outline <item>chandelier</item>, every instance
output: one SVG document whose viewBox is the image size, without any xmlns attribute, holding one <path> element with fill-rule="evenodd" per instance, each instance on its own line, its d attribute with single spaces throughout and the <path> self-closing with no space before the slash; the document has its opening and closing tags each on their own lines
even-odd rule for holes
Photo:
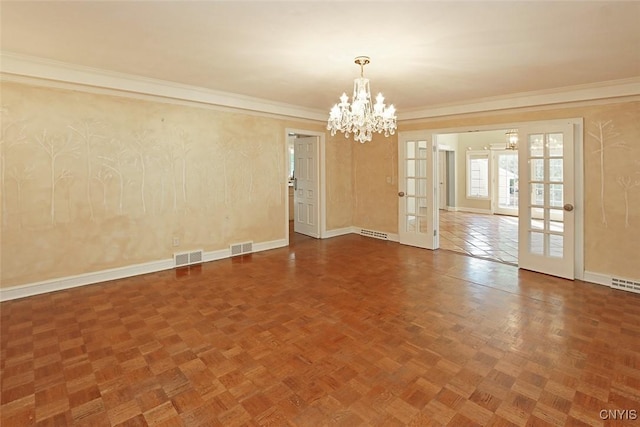
<svg viewBox="0 0 640 427">
<path fill-rule="evenodd" d="M 395 108 L 392 104 L 387 108 L 384 103 L 384 98 L 380 92 L 377 96 L 375 106 L 372 103 L 369 80 L 363 77 L 364 66 L 370 63 L 369 57 L 361 56 L 355 58 L 355 63 L 360 65 L 360 77 L 354 80 L 352 103 L 349 104 L 347 96 L 344 92 L 340 98 L 340 103 L 333 106 L 330 112 L 327 128 L 333 137 L 338 130 L 344 133 L 347 139 L 352 133 L 356 141 L 363 143 L 372 140 L 373 132 L 382 133 L 387 137 L 394 134 L 396 129 L 396 121 Z"/>
<path fill-rule="evenodd" d="M 511 129 L 505 133 L 506 141 L 506 145 L 505 149 L 510 150 L 515 150 L 517 149 L 518 139 L 518 130 L 516 129 Z"/>
</svg>

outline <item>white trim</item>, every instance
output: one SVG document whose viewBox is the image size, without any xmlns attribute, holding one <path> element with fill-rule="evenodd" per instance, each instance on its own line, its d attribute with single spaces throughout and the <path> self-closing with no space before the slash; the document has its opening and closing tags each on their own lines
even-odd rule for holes
<svg viewBox="0 0 640 427">
<path fill-rule="evenodd" d="M 359 229 L 355 227 L 345 227 L 343 228 L 328 230 L 323 234 L 323 238 L 331 238 L 345 235 L 355 233 L 353 234 L 357 234 L 359 233 Z"/>
<path fill-rule="evenodd" d="M 7 52 L 0 52 L 0 70 L 3 74 L 3 80 L 9 80 L 20 81 L 21 77 L 43 79 L 39 83 L 45 85 L 53 85 L 57 82 L 85 86 L 84 91 L 88 88 L 102 88 L 125 92 L 130 96 L 134 94 L 153 95 L 171 99 L 191 101 L 198 103 L 222 106 L 252 111 L 263 112 L 289 117 L 301 118 L 326 122 L 327 112 L 268 100 L 193 86 L 179 84 L 171 82 L 134 75 L 103 70 L 67 63 Z"/>
<path fill-rule="evenodd" d="M 120 279 L 172 269 L 176 266 L 172 257 L 171 259 L 161 260 L 140 264 L 65 277 L 0 289 L 0 301 L 6 301 L 67 289 Z M 284 239 L 270 241 L 253 244 L 253 253 L 284 247 L 289 243 Z M 203 252 L 203 262 L 208 262 L 225 259 L 231 257 L 230 249 Z"/>
<path fill-rule="evenodd" d="M 258 252 L 270 250 L 288 246 L 288 243 L 286 239 L 279 239 L 270 241 L 257 243 L 253 244 L 253 252 Z"/>
<path fill-rule="evenodd" d="M 584 236 L 585 232 L 584 221 L 585 208 L 584 199 L 584 118 L 576 118 L 571 120 L 573 124 L 574 138 L 574 204 L 577 209 L 574 209 L 574 228 L 576 232 L 574 234 L 574 278 L 580 280 L 584 280 L 585 271 L 584 270 Z"/>
<path fill-rule="evenodd" d="M 396 233 L 387 233 L 388 239 L 388 241 L 395 242 L 399 242 L 399 235 Z"/>
<path fill-rule="evenodd" d="M 309 120 L 326 122 L 327 112 L 258 98 L 181 84 L 129 74 L 109 71 L 5 51 L 0 53 L 0 80 L 71 89 L 81 89 L 87 92 L 108 93 L 114 95 L 138 98 L 148 96 L 160 97 L 175 103 L 184 101 Z M 490 111 L 543 107 L 547 109 L 555 105 L 594 101 L 605 99 L 614 100 L 640 96 L 640 77 L 616 80 L 585 85 L 571 86 L 552 90 L 516 93 L 511 95 L 473 100 L 457 104 L 442 105 L 424 109 L 404 110 L 398 114 L 398 122 L 406 122 L 452 115 L 480 113 Z"/>
<path fill-rule="evenodd" d="M 640 292 L 635 284 L 640 283 L 640 279 L 633 279 L 617 277 L 615 278 L 618 282 L 621 281 L 626 281 L 633 282 L 633 285 L 629 286 L 621 285 L 614 283 L 614 277 L 610 275 L 600 273 L 585 271 L 584 276 L 582 280 L 586 282 L 605 286 L 615 290 L 624 291 L 639 294 Z"/>
<path fill-rule="evenodd" d="M 580 279 L 586 282 L 597 284 L 609 287 L 612 281 L 612 276 L 594 272 L 584 271 L 583 279 Z"/>
<path fill-rule="evenodd" d="M 105 270 L 60 278 L 43 281 L 7 288 L 0 289 L 0 301 L 10 300 L 66 289 L 134 276 L 156 272 L 174 268 L 174 259 L 169 259 Z"/>
<path fill-rule="evenodd" d="M 373 238 L 369 236 L 361 234 L 362 230 L 373 231 L 377 233 L 382 233 L 387 235 L 387 241 L 398 242 L 399 240 L 399 236 L 397 233 L 381 232 L 376 230 L 372 230 L 361 227 L 353 226 L 329 230 L 323 235 L 323 238 L 331 238 L 351 234 L 355 234 L 360 235 L 364 237 Z"/>
<path fill-rule="evenodd" d="M 510 110 L 538 106 L 544 106 L 549 109 L 549 105 L 588 101 L 609 98 L 615 98 L 640 95 L 640 77 L 633 78 L 601 82 L 593 84 L 572 86 L 553 90 L 542 91 L 524 92 L 501 97 L 491 97 L 463 103 L 438 106 L 432 108 L 403 111 L 398 114 L 398 121 L 454 115 L 501 110 Z"/>
</svg>

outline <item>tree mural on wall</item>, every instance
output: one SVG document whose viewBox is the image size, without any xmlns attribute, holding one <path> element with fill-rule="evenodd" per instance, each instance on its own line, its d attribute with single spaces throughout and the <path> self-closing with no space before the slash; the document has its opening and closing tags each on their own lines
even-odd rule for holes
<svg viewBox="0 0 640 427">
<path fill-rule="evenodd" d="M 124 171 L 128 158 L 128 151 L 125 144 L 119 139 L 111 138 L 108 144 L 112 149 L 113 156 L 99 156 L 99 158 L 102 162 L 102 167 L 105 167 L 114 173 L 118 180 L 117 213 L 122 216 L 123 212 L 123 201 L 125 184 L 130 182 L 124 175 Z"/>
<path fill-rule="evenodd" d="M 11 116 L 9 106 L 2 106 L 0 110 L 0 120 L 2 124 L 0 128 L 0 186 L 3 190 L 0 195 L 2 200 L 3 226 L 6 226 L 7 216 L 7 205 L 5 192 L 6 167 L 5 158 L 10 149 L 19 144 L 23 144 L 28 142 L 26 132 L 25 120 L 14 120 Z"/>
<path fill-rule="evenodd" d="M 41 135 L 35 137 L 36 144 L 45 152 L 49 160 L 50 174 L 50 210 L 51 224 L 55 226 L 55 214 L 56 210 L 55 205 L 55 198 L 56 184 L 62 180 L 68 180 L 72 178 L 72 173 L 67 169 L 62 169 L 56 176 L 56 162 L 62 156 L 79 157 L 79 147 L 73 141 L 72 134 L 68 133 L 65 138 L 58 135 L 48 135 L 45 128 Z"/>
<path fill-rule="evenodd" d="M 625 205 L 625 228 L 628 228 L 630 226 L 629 221 L 629 191 L 636 187 L 640 187 L 640 180 L 634 180 L 629 176 L 620 176 L 620 174 L 617 178 L 617 184 L 622 188 L 624 197 Z"/>
<path fill-rule="evenodd" d="M 94 221 L 94 213 L 91 190 L 93 177 L 92 166 L 92 149 L 97 140 L 106 138 L 102 135 L 96 133 L 95 129 L 102 125 L 99 121 L 91 119 L 82 119 L 78 124 L 68 126 L 80 139 L 85 148 L 87 175 L 86 191 L 87 203 L 90 214 L 90 219 Z"/>
<path fill-rule="evenodd" d="M 19 219 L 19 225 L 21 229 L 23 225 L 22 210 L 22 197 L 23 187 L 25 182 L 33 179 L 34 166 L 23 166 L 19 169 L 16 167 L 14 167 L 10 170 L 8 174 L 11 179 L 15 182 L 16 186 L 16 198 L 17 212 Z"/>
<path fill-rule="evenodd" d="M 146 214 L 147 210 L 145 195 L 147 159 L 149 155 L 149 149 L 153 142 L 150 138 L 148 130 L 135 131 L 130 149 L 134 156 L 134 164 L 139 165 L 141 172 L 140 193 L 143 213 Z"/>
<path fill-rule="evenodd" d="M 176 158 L 179 162 L 181 167 L 182 200 L 186 211 L 187 209 L 187 157 L 192 148 L 192 143 L 191 138 L 187 132 L 180 128 L 176 129 L 177 140 L 173 147 L 176 154 Z"/>
<path fill-rule="evenodd" d="M 620 133 L 616 130 L 612 120 L 603 121 L 601 120 L 593 123 L 593 131 L 589 131 L 588 134 L 598 142 L 599 148 L 593 151 L 594 154 L 599 154 L 600 160 L 600 195 L 602 222 L 607 227 L 607 220 L 605 206 L 605 151 L 614 148 L 628 149 L 624 141 L 620 140 Z"/>
<path fill-rule="evenodd" d="M 102 204 L 103 210 L 106 214 L 107 208 L 107 189 L 108 183 L 114 178 L 112 171 L 107 167 L 103 165 L 98 171 L 95 176 L 94 179 L 99 182 L 101 186 L 102 196 Z"/>
</svg>

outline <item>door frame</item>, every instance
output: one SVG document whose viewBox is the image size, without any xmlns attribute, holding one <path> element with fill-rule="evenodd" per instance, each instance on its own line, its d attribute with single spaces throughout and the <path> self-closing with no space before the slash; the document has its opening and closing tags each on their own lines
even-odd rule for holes
<svg viewBox="0 0 640 427">
<path fill-rule="evenodd" d="M 326 150 L 326 134 L 322 132 L 287 127 L 285 129 L 283 149 L 284 157 L 283 188 L 282 194 L 285 202 L 284 221 L 285 238 L 288 246 L 290 242 L 289 227 L 289 178 L 288 174 L 289 168 L 289 138 L 291 134 L 303 136 L 318 137 L 317 152 L 316 169 L 318 173 L 317 192 L 317 208 L 316 212 L 318 220 L 318 238 L 324 238 L 326 235 L 326 158 L 325 154 Z"/>
<path fill-rule="evenodd" d="M 521 127 L 529 125 L 543 125 L 548 122 L 556 122 L 560 120 L 569 122 L 573 125 L 574 137 L 574 198 L 575 202 L 574 233 L 574 275 L 576 280 L 584 280 L 585 271 L 584 266 L 584 173 L 584 117 L 571 117 L 569 118 L 557 118 L 545 120 L 507 122 L 489 125 L 469 126 L 450 128 L 441 128 L 426 131 L 433 135 L 433 140 L 437 155 L 439 156 L 438 136 L 442 134 L 454 134 L 481 131 L 491 131 Z M 439 223 L 439 210 L 437 211 L 438 219 L 435 224 L 437 236 L 440 236 Z M 439 198 L 439 185 L 435 189 L 438 193 L 437 198 Z M 436 245 L 435 249 L 439 248 L 439 238 Z M 522 172 L 518 170 L 520 180 Z M 456 182 L 458 178 L 456 173 Z"/>
<path fill-rule="evenodd" d="M 448 178 L 447 180 L 448 170 L 446 150 L 438 150 L 437 154 L 438 160 L 438 174 L 437 179 L 439 188 L 438 199 L 438 209 L 447 209 L 448 205 L 447 201 L 448 185 Z"/>
</svg>

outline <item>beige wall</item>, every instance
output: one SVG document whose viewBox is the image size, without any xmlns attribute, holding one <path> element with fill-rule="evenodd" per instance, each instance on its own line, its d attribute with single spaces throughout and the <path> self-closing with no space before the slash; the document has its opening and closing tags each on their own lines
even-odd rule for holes
<svg viewBox="0 0 640 427">
<path fill-rule="evenodd" d="M 327 230 L 333 230 L 340 229 L 351 226 L 353 221 L 352 214 L 354 202 L 352 176 L 353 140 L 346 140 L 340 132 L 333 137 L 327 132 L 326 139 L 326 192 Z"/>
<path fill-rule="evenodd" d="M 286 187 L 285 128 L 324 132 L 324 124 L 239 114 L 211 109 L 11 83 L 2 83 L 2 191 L 1 286 L 7 287 L 169 258 L 173 253 L 190 249 L 225 250 L 230 243 L 246 241 L 263 242 L 285 239 Z M 587 271 L 637 279 L 640 275 L 636 254 L 640 253 L 640 101 L 578 107 L 454 117 L 400 124 L 400 130 L 444 129 L 574 117 L 585 117 L 585 266 Z M 387 138 L 377 135 L 371 143 L 359 144 L 339 134 L 325 137 L 327 231 L 354 226 L 397 234 L 397 135 Z M 174 236 L 180 239 L 180 247 L 171 246 Z"/>
<path fill-rule="evenodd" d="M 584 209 L 585 271 L 633 279 L 640 279 L 638 259 L 640 252 L 640 101 L 616 102 L 597 105 L 562 108 L 551 108 L 537 111 L 461 116 L 399 124 L 399 131 L 435 129 L 450 129 L 509 123 L 580 117 L 584 117 L 584 192 L 585 204 Z M 379 169 L 386 168 L 390 157 L 397 156 L 395 146 L 397 137 L 393 143 L 385 144 L 374 150 L 366 147 L 359 151 L 357 182 L 369 182 L 378 181 L 380 176 Z M 397 232 L 397 220 L 392 224 L 390 218 L 397 214 L 397 197 L 392 191 L 375 193 L 370 187 L 367 192 L 358 191 L 358 204 L 371 207 L 377 202 L 379 216 L 390 220 L 379 230 Z M 367 228 L 375 228 L 380 222 L 361 214 L 357 225 Z M 367 168 L 360 168 L 360 163 L 366 164 Z"/>
<path fill-rule="evenodd" d="M 247 241 L 268 242 L 285 238 L 286 196 L 285 127 L 322 131 L 323 127 L 316 123 L 289 121 L 166 103 L 9 83 L 2 83 L 2 225 L 1 286 L 7 287 L 171 258 L 174 252 L 198 249 L 207 251 L 227 249 L 230 243 Z M 329 191 L 341 194 L 341 187 L 336 189 L 335 179 L 329 179 Z M 179 239 L 181 245 L 173 247 L 173 238 Z"/>
<path fill-rule="evenodd" d="M 353 174 L 352 178 L 353 186 L 353 225 L 367 229 L 392 233 L 397 233 L 398 223 L 397 169 L 398 165 L 397 154 L 397 136 L 386 138 L 382 135 L 376 133 L 372 141 L 362 144 L 349 140 L 353 147 Z"/>
</svg>

